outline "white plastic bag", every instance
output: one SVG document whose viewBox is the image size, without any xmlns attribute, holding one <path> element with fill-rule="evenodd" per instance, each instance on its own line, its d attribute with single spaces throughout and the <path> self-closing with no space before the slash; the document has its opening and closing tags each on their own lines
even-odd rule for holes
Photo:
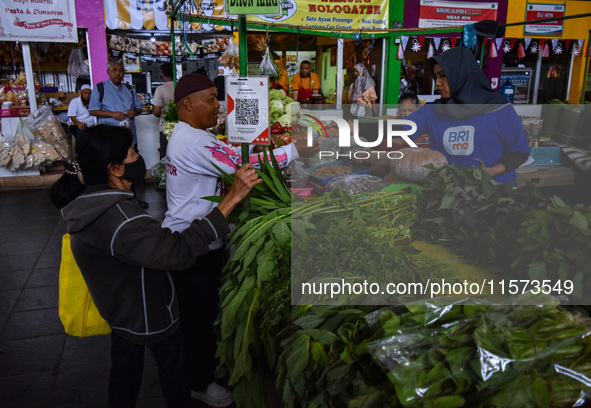
<svg viewBox="0 0 591 408">
<path fill-rule="evenodd" d="M 86 58 L 82 49 L 80 48 L 75 48 L 71 53 L 68 63 L 67 72 L 69 74 L 77 77 L 90 75 L 88 67 L 85 62 Z"/>
</svg>

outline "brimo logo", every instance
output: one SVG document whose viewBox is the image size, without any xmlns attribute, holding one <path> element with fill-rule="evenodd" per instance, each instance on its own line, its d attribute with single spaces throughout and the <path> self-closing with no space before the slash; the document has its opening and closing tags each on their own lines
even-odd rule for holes
<svg viewBox="0 0 591 408">
<path fill-rule="evenodd" d="M 371 142 L 363 141 L 359 136 L 359 126 L 357 118 L 353 120 L 353 136 L 351 139 L 351 130 L 348 122 L 344 119 L 339 117 L 326 116 L 322 119 L 334 121 L 338 125 L 339 133 L 339 142 L 338 144 L 340 148 L 350 148 L 353 142 L 355 146 L 366 149 L 378 147 L 384 141 L 384 120 L 378 119 L 378 136 L 376 140 Z M 386 119 L 386 135 L 387 147 L 392 147 L 392 141 L 394 137 L 401 137 L 409 147 L 418 147 L 409 136 L 414 134 L 417 129 L 416 124 L 410 120 L 400 119 Z M 402 152 L 394 151 L 359 150 L 346 153 L 341 153 L 333 151 L 319 151 L 319 157 L 351 158 L 362 159 L 369 159 L 372 155 L 377 156 L 378 159 L 385 156 L 391 159 L 400 159 L 404 156 Z M 307 128 L 307 144 L 309 148 L 313 146 L 313 135 L 315 127 L 322 134 L 327 135 L 326 129 L 320 120 L 310 115 L 304 115 L 310 117 L 306 120 L 311 124 Z"/>
</svg>

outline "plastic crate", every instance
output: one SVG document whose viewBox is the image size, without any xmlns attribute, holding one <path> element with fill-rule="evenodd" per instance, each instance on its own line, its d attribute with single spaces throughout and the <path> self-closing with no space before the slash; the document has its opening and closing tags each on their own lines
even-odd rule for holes
<svg viewBox="0 0 591 408">
<path fill-rule="evenodd" d="M 565 163 L 565 155 L 559 146 L 552 146 L 548 147 L 532 147 L 531 150 L 530 155 L 535 161 L 530 165 L 534 166 L 551 165 L 560 165 Z"/>
</svg>

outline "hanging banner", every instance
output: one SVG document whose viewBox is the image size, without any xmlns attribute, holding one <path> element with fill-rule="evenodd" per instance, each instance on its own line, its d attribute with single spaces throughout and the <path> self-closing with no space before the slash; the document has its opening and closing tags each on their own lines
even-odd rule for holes
<svg viewBox="0 0 591 408">
<path fill-rule="evenodd" d="M 104 0 L 105 23 L 107 27 L 112 30 L 169 30 L 171 24 L 167 14 L 172 8 L 172 0 Z M 179 13 L 182 14 L 190 14 L 202 16 L 226 17 L 223 1 L 207 0 L 189 0 L 183 4 Z M 217 25 L 200 22 L 184 22 L 184 29 L 202 32 L 215 31 L 222 31 L 225 27 Z M 181 23 L 177 21 L 175 24 L 175 29 L 181 29 Z"/>
<path fill-rule="evenodd" d="M 238 77 L 227 76 L 225 79 L 225 87 L 227 95 L 227 119 L 228 141 L 232 143 L 266 144 L 270 144 L 269 109 L 269 78 L 266 76 L 260 76 Z"/>
<path fill-rule="evenodd" d="M 225 9 L 228 14 L 237 15 L 255 15 L 260 14 L 277 15 L 281 14 L 281 7 L 282 5 L 280 0 L 225 0 Z"/>
<path fill-rule="evenodd" d="M 345 2 L 334 0 L 283 0 L 283 11 L 281 15 L 275 16 L 248 16 L 246 21 L 270 23 L 299 26 L 309 29 L 319 28 L 336 29 L 388 29 L 388 21 L 389 0 L 365 0 L 361 2 Z"/>
<path fill-rule="evenodd" d="M 0 0 L 0 38 L 4 41 L 53 42 L 71 42 L 76 43 L 78 39 L 75 8 L 75 0 Z"/>
<path fill-rule="evenodd" d="M 419 28 L 445 27 L 472 24 L 479 21 L 486 20 L 497 20 L 498 3 L 481 3 L 452 1 L 434 0 L 420 0 Z"/>
<path fill-rule="evenodd" d="M 525 20 L 528 21 L 539 20 L 543 19 L 564 17 L 565 13 L 565 4 L 553 4 L 531 3 L 527 3 Z M 563 30 L 563 20 L 551 21 L 525 25 L 524 30 L 524 35 L 541 35 L 562 36 Z"/>
</svg>

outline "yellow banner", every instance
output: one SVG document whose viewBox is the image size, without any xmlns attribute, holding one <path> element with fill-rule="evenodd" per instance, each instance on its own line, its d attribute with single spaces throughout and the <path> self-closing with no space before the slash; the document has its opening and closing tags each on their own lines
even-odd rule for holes
<svg viewBox="0 0 591 408">
<path fill-rule="evenodd" d="M 257 22 L 268 22 L 287 25 L 300 26 L 304 29 L 314 29 L 318 28 L 329 29 L 353 29 L 357 30 L 370 29 L 388 29 L 388 0 L 283 0 L 283 16 L 249 16 L 246 21 Z"/>
</svg>

